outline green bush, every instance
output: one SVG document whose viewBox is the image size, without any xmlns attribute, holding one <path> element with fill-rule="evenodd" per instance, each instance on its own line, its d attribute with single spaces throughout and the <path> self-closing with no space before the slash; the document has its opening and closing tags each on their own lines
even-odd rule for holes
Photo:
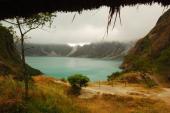
<svg viewBox="0 0 170 113">
<path fill-rule="evenodd" d="M 89 78 L 80 74 L 77 74 L 73 75 L 69 77 L 68 78 L 69 83 L 73 86 L 76 86 L 81 88 L 82 87 L 87 86 L 87 83 L 90 81 Z"/>
<path fill-rule="evenodd" d="M 111 81 L 115 79 L 121 75 L 123 73 L 121 72 L 114 72 L 116 73 L 112 73 L 112 75 L 107 76 L 107 81 Z"/>
<path fill-rule="evenodd" d="M 146 83 L 146 87 L 151 88 L 157 86 L 156 82 L 153 80 L 148 81 Z"/>
<path fill-rule="evenodd" d="M 70 77 L 69 75 L 68 80 L 72 87 L 71 90 L 71 92 L 75 94 L 79 94 L 82 87 L 88 86 L 87 85 L 87 84 L 90 80 L 88 77 L 84 76 L 81 74 L 76 74 L 71 76 Z"/>
</svg>

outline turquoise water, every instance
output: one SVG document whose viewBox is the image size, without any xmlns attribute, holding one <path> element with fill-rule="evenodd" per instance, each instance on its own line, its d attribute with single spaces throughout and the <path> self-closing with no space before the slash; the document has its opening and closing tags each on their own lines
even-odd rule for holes
<svg viewBox="0 0 170 113">
<path fill-rule="evenodd" d="M 122 62 L 123 61 L 117 60 L 105 60 L 99 59 L 85 58 L 81 58 L 63 57 L 27 57 L 26 59 L 27 63 L 33 67 L 42 71 L 45 75 L 54 77 L 59 78 L 66 78 L 71 75 L 79 73 L 85 75 L 89 77 L 91 81 L 103 80 L 107 80 L 107 76 L 113 73 L 114 72 L 121 71 L 119 68 L 119 67 Z"/>
</svg>

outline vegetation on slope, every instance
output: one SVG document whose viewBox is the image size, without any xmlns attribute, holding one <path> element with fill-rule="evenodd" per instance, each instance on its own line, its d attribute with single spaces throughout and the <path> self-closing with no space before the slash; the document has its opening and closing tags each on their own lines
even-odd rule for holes
<svg viewBox="0 0 170 113">
<path fill-rule="evenodd" d="M 170 31 L 169 33 L 170 25 L 170 11 L 169 9 L 166 13 L 161 16 L 156 25 L 150 32 L 147 36 L 142 39 L 139 40 L 134 47 L 130 50 L 128 54 L 125 58 L 124 62 L 121 67 L 126 71 L 139 71 L 152 73 L 156 73 L 162 76 L 159 76 L 163 78 L 167 81 L 170 80 L 170 66 L 169 68 L 170 60 Z"/>
<path fill-rule="evenodd" d="M 131 71 L 129 72 L 119 72 L 113 73 L 113 74 L 108 76 L 108 81 L 109 83 L 113 83 L 114 81 L 121 82 L 125 83 L 126 86 L 127 83 L 132 84 L 136 84 L 141 85 L 148 88 L 153 88 L 157 86 L 158 85 L 153 78 L 152 79 L 150 73 L 135 71 Z"/>
<path fill-rule="evenodd" d="M 12 33 L 10 32 L 8 28 L 4 27 L 1 24 L 0 27 L 0 72 L 2 75 L 6 75 L 10 74 L 17 75 L 16 77 L 21 77 L 21 70 L 22 72 L 21 67 L 22 69 L 21 65 L 21 61 L 20 56 L 18 52 L 15 47 L 15 45 L 13 39 L 14 38 Z M 38 70 L 31 68 L 28 64 L 27 67 L 28 71 L 29 69 L 28 73 L 32 75 L 35 75 L 40 74 L 42 73 Z"/>
</svg>

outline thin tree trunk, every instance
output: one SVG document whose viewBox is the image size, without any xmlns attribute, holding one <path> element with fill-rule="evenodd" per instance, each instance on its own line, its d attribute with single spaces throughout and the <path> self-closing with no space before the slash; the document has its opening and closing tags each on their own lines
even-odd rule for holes
<svg viewBox="0 0 170 113">
<path fill-rule="evenodd" d="M 20 32 L 21 38 L 21 54 L 22 66 L 24 79 L 25 87 L 25 99 L 29 98 L 28 97 L 28 88 L 29 90 L 28 83 L 29 85 L 28 81 L 29 83 L 28 77 L 28 73 L 27 75 L 26 68 L 25 55 L 24 41 L 24 33 L 23 35 L 22 31 L 19 20 L 16 16 L 16 18 L 18 27 Z"/>
</svg>

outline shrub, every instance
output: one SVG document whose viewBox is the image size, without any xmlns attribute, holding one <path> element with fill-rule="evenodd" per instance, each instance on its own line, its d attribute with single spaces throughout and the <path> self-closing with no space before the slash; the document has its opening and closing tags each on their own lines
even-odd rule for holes
<svg viewBox="0 0 170 113">
<path fill-rule="evenodd" d="M 156 86 L 157 86 L 156 82 L 154 80 L 150 80 L 146 82 L 146 87 L 151 88 L 155 87 Z"/>
<path fill-rule="evenodd" d="M 72 87 L 71 89 L 72 93 L 77 94 L 81 93 L 80 92 L 81 88 L 87 86 L 87 83 L 90 81 L 89 78 L 80 74 L 76 74 L 74 75 L 73 75 L 69 77 L 68 76 L 68 80 Z"/>
<path fill-rule="evenodd" d="M 73 86 L 76 86 L 81 88 L 82 87 L 87 86 L 88 81 L 89 83 L 89 78 L 80 74 L 75 74 L 75 75 L 68 77 L 68 79 L 69 83 Z"/>
<path fill-rule="evenodd" d="M 115 79 L 120 76 L 123 72 L 114 72 L 116 73 L 112 73 L 112 75 L 107 76 L 107 80 L 110 81 L 114 80 Z"/>
</svg>

